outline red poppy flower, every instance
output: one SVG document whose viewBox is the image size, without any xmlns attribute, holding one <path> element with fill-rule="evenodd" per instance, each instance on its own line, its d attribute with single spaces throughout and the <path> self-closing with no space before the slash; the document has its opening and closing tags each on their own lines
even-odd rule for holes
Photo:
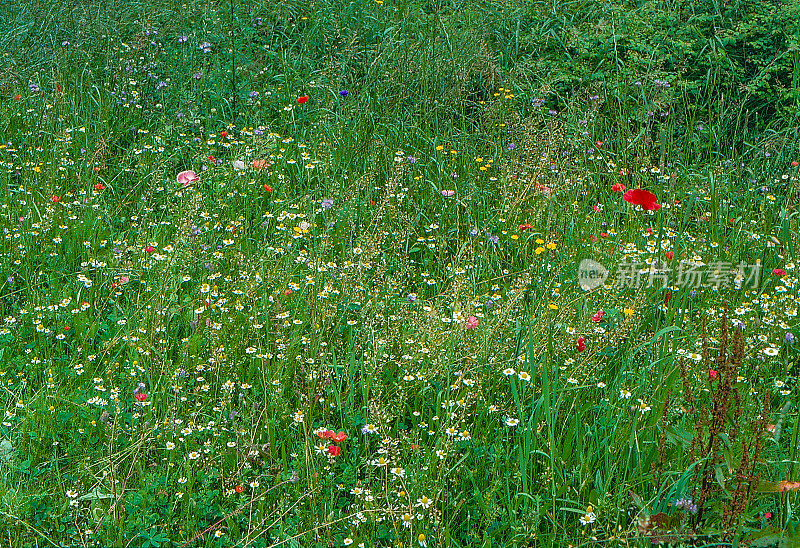
<svg viewBox="0 0 800 548">
<path fill-rule="evenodd" d="M 667 260 L 672 260 L 674 257 L 674 252 L 670 250 L 666 252 L 665 256 Z"/>
<path fill-rule="evenodd" d="M 147 394 L 140 392 L 134 395 L 135 399 L 140 402 L 144 402 L 147 398 Z"/>
<path fill-rule="evenodd" d="M 56 202 L 60 202 L 62 197 L 56 196 L 55 195 L 51 197 L 51 201 L 55 203 Z"/>
<path fill-rule="evenodd" d="M 155 250 L 156 249 L 152 246 L 147 246 L 145 249 L 146 252 L 149 253 L 153 253 Z"/>
<path fill-rule="evenodd" d="M 273 191 L 273 189 L 270 185 L 266 184 L 263 185 L 265 191 L 268 192 L 268 193 Z"/>
<path fill-rule="evenodd" d="M 235 491 L 238 493 L 240 493 L 244 492 L 244 488 L 242 485 L 238 485 L 235 487 Z"/>
<path fill-rule="evenodd" d="M 21 95 L 19 94 L 18 94 L 13 97 L 14 100 L 19 100 L 21 99 Z"/>
<path fill-rule="evenodd" d="M 780 277 L 785 276 L 788 274 L 787 273 L 784 269 L 778 268 L 777 268 L 772 271 L 772 272 L 774 275 Z"/>
<path fill-rule="evenodd" d="M 100 183 L 98 183 L 94 185 L 95 190 L 96 190 L 100 191 L 105 189 L 106 188 L 104 184 Z"/>
<path fill-rule="evenodd" d="M 308 95 L 304 95 L 297 98 L 296 100 L 298 104 L 302 104 L 306 103 L 309 99 L 309 97 Z"/>
<path fill-rule="evenodd" d="M 646 211 L 657 211 L 662 206 L 656 202 L 656 196 L 651 192 L 641 189 L 631 189 L 623 195 L 623 199 L 628 202 L 642 207 Z"/>
<path fill-rule="evenodd" d="M 519 231 L 521 232 L 526 230 L 530 230 L 532 227 L 532 225 L 527 223 L 519 225 Z"/>
<path fill-rule="evenodd" d="M 63 88 L 62 87 L 61 85 L 57 83 L 56 86 L 56 88 L 57 92 L 61 93 Z"/>
<path fill-rule="evenodd" d="M 585 339 L 583 336 L 579 336 L 576 343 L 576 348 L 577 352 L 583 352 L 585 349 Z"/>
<path fill-rule="evenodd" d="M 332 445 L 327 448 L 327 451 L 333 456 L 337 456 L 341 453 L 341 448 L 335 445 Z"/>
<path fill-rule="evenodd" d="M 718 378 L 719 374 L 717 370 L 711 369 L 710 369 L 708 373 L 709 377 L 709 380 L 715 380 Z"/>
<path fill-rule="evenodd" d="M 220 137 L 223 138 L 227 137 L 227 135 L 228 135 L 226 131 L 221 131 L 220 133 Z"/>
<path fill-rule="evenodd" d="M 791 162 L 792 167 L 798 167 L 799 164 L 800 166 L 800 162 L 799 162 L 795 160 Z"/>
<path fill-rule="evenodd" d="M 620 183 L 614 183 L 611 188 L 612 192 L 624 192 L 625 188 L 625 185 Z"/>
<path fill-rule="evenodd" d="M 599 323 L 605 315 L 605 311 L 604 310 L 600 310 L 595 313 L 591 319 L 591 321 L 595 323 Z"/>
<path fill-rule="evenodd" d="M 347 435 L 344 431 L 341 431 L 337 433 L 333 433 L 330 437 L 335 442 L 342 442 L 346 440 L 348 436 Z"/>
</svg>

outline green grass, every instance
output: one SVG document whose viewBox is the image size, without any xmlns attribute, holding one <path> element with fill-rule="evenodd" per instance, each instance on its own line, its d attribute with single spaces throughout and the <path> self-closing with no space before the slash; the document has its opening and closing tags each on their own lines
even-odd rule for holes
<svg viewBox="0 0 800 548">
<path fill-rule="evenodd" d="M 74 5 L 55 1 L 0 5 L 0 378 L 4 416 L 0 425 L 0 545 L 19 546 L 564 546 L 620 545 L 793 546 L 798 542 L 799 418 L 796 400 L 798 311 L 796 186 L 798 176 L 796 6 L 790 2 L 695 3 L 356 1 L 194 2 L 117 0 Z M 584 258 L 601 262 L 612 273 L 606 284 L 588 293 L 578 285 L 578 266 Z M 662 207 L 649 213 L 626 202 L 613 185 L 653 191 Z M 631 262 L 654 267 L 637 287 L 615 285 L 616 275 Z M 685 280 L 691 264 L 707 273 L 701 285 Z M 175 177 L 189 169 L 199 178 L 185 188 Z M 733 282 L 738 265 L 748 266 L 741 289 Z"/>
</svg>

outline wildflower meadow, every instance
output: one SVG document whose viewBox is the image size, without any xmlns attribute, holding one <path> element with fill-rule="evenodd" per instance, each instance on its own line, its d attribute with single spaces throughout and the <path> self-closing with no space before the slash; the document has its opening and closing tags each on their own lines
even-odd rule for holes
<svg viewBox="0 0 800 548">
<path fill-rule="evenodd" d="M 254 547 L 370 547 L 800 546 L 799 340 L 800 4 L 793 0 L 589 0 L 31 0 L 0 5 L 0 547 Z"/>
</svg>

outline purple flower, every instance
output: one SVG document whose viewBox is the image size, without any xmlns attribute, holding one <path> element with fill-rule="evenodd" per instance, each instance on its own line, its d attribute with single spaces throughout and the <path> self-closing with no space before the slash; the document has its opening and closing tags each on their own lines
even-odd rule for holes
<svg viewBox="0 0 800 548">
<path fill-rule="evenodd" d="M 349 94 L 350 93 L 346 90 L 340 90 L 339 93 L 339 95 L 343 98 L 348 96 Z"/>
<path fill-rule="evenodd" d="M 252 91 L 249 93 L 249 97 L 253 98 L 258 96 L 259 94 L 259 92 L 257 91 Z"/>
<path fill-rule="evenodd" d="M 515 143 L 512 142 L 508 144 L 508 150 L 511 151 L 515 150 L 517 146 Z"/>
<path fill-rule="evenodd" d="M 325 198 L 327 199 L 323 199 L 321 203 L 321 207 L 326 210 L 330 209 L 333 205 L 333 200 L 329 198 Z"/>
<path fill-rule="evenodd" d="M 208 42 L 203 42 L 197 47 L 205 53 L 210 53 L 211 49 L 211 44 Z"/>
<path fill-rule="evenodd" d="M 472 237 L 473 237 L 477 236 L 478 232 L 477 228 L 472 228 L 469 233 Z"/>
<path fill-rule="evenodd" d="M 64 41 L 60 44 L 63 46 L 68 46 L 71 44 L 67 41 Z"/>
<path fill-rule="evenodd" d="M 551 116 L 555 116 L 557 115 L 557 111 L 553 109 L 550 109 L 548 112 L 549 115 Z"/>
<path fill-rule="evenodd" d="M 698 510 L 697 504 L 694 504 L 691 498 L 686 499 L 684 498 L 680 498 L 674 504 L 675 508 L 680 509 L 692 514 L 696 514 Z"/>
<path fill-rule="evenodd" d="M 578 121 L 579 125 L 583 126 L 585 127 L 588 123 L 589 122 L 585 119 L 582 119 Z"/>
<path fill-rule="evenodd" d="M 412 303 L 417 301 L 417 297 L 416 293 L 412 293 L 407 296 L 407 300 Z"/>
<path fill-rule="evenodd" d="M 791 332 L 787 332 L 785 336 L 785 339 L 786 343 L 791 344 L 793 344 L 795 337 L 793 333 Z"/>
<path fill-rule="evenodd" d="M 159 91 L 164 88 L 167 87 L 167 83 L 163 81 L 159 81 L 159 82 L 156 87 L 156 91 Z"/>
<path fill-rule="evenodd" d="M 544 105 L 546 101 L 542 98 L 535 98 L 531 100 L 531 104 L 536 108 L 538 108 Z"/>
<path fill-rule="evenodd" d="M 188 36 L 184 35 L 180 37 L 179 36 L 178 43 L 186 43 L 188 40 Z"/>
<path fill-rule="evenodd" d="M 32 92 L 36 92 L 40 91 L 40 89 L 38 85 L 34 83 L 31 83 L 29 86 L 30 91 Z"/>
<path fill-rule="evenodd" d="M 494 244 L 497 244 L 499 241 L 499 236 L 495 235 L 490 235 L 488 238 L 488 240 Z"/>
<path fill-rule="evenodd" d="M 263 134 L 263 130 L 259 129 L 256 129 L 252 132 L 256 135 L 261 135 Z"/>
<path fill-rule="evenodd" d="M 202 77 L 202 73 L 200 72 L 198 72 L 193 75 L 194 80 L 195 79 L 200 79 Z"/>
<path fill-rule="evenodd" d="M 413 156 L 408 156 L 407 158 L 407 162 L 410 164 L 412 164 L 416 162 L 417 158 Z"/>
<path fill-rule="evenodd" d="M 458 174 L 456 172 L 452 172 L 451 174 L 451 178 L 453 179 L 457 179 L 458 178 Z"/>
</svg>

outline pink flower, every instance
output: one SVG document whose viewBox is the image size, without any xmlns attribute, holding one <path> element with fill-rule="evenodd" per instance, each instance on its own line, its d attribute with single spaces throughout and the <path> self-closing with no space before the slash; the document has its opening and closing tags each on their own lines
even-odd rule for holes
<svg viewBox="0 0 800 548">
<path fill-rule="evenodd" d="M 710 369 L 708 373 L 709 377 L 709 380 L 716 380 L 719 376 L 718 370 Z"/>
<path fill-rule="evenodd" d="M 198 178 L 195 172 L 191 170 L 181 171 L 177 176 L 177 182 L 185 187 L 194 182 L 198 180 Z"/>
<path fill-rule="evenodd" d="M 455 191 L 453 190 L 442 190 L 441 192 L 442 196 L 447 197 L 452 197 L 455 193 Z"/>
<path fill-rule="evenodd" d="M 155 250 L 156 249 L 152 246 L 147 246 L 145 249 L 146 253 L 153 253 Z"/>
<path fill-rule="evenodd" d="M 787 273 L 784 269 L 778 268 L 777 268 L 772 271 L 773 275 L 780 277 L 788 275 L 787 274 Z"/>
<path fill-rule="evenodd" d="M 466 329 L 474 329 L 478 327 L 480 322 L 478 318 L 474 316 L 469 316 L 467 320 L 465 325 Z"/>
</svg>

